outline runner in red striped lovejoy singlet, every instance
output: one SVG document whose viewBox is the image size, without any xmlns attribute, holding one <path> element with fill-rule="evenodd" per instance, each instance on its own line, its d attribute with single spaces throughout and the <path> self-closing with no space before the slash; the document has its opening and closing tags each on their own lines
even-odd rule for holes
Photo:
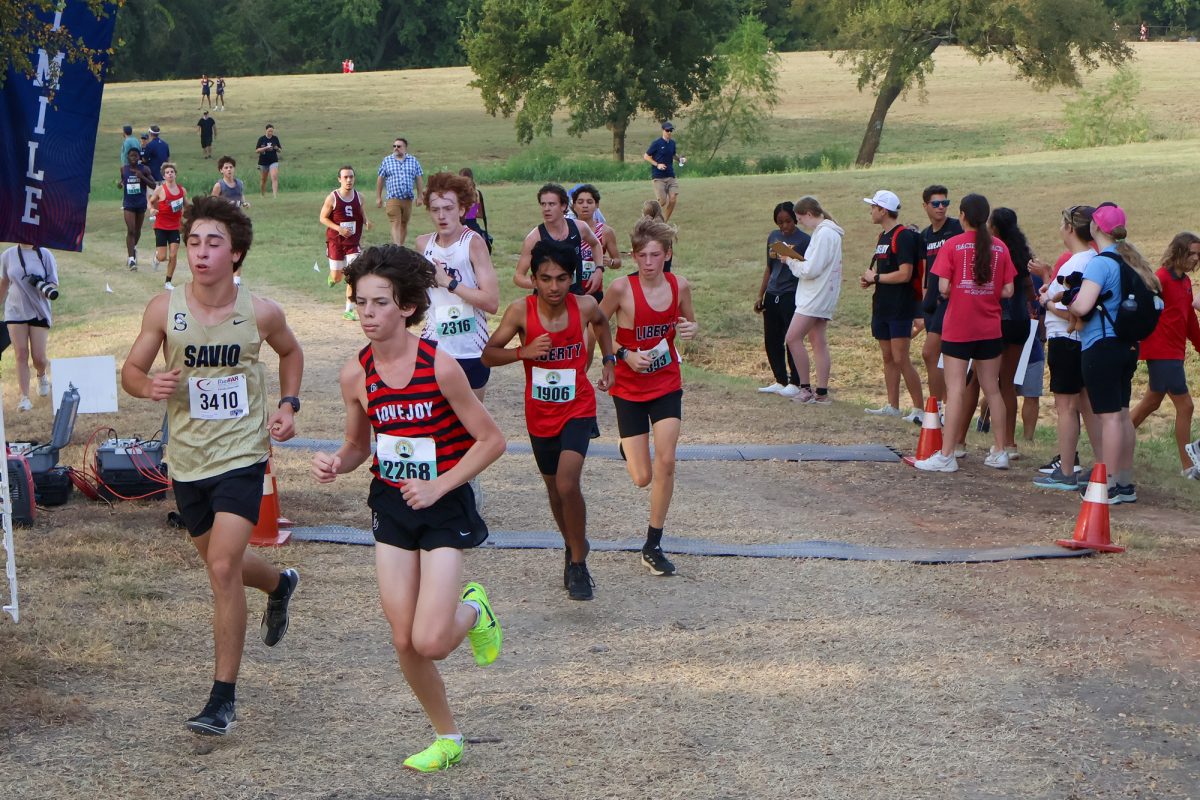
<svg viewBox="0 0 1200 800">
<path fill-rule="evenodd" d="M 419 324 L 430 305 L 428 293 L 436 284 L 433 265 L 417 252 L 394 244 L 370 248 L 345 269 L 368 345 L 341 369 L 340 384 L 347 413 L 345 439 L 337 452 L 314 455 L 312 473 L 323 484 L 358 467 L 371 456 L 371 432 L 375 434 L 376 454 L 370 467 L 374 476 L 369 495 L 380 596 L 404 675 L 438 735 L 433 745 L 403 761 L 405 767 L 427 773 L 447 768 L 461 761 L 465 744 L 448 704 L 445 687 L 436 665 L 469 638 L 477 665 L 488 666 L 499 654 L 503 637 L 483 587 L 473 582 L 462 586 L 463 551 L 483 543 L 488 533 L 468 482 L 505 452 L 505 438 L 473 392 L 461 367 L 452 356 L 406 329 Z"/>
</svg>

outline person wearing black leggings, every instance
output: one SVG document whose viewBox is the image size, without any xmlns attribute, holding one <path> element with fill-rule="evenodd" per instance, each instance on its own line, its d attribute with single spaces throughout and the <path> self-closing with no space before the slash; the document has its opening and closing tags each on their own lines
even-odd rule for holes
<svg viewBox="0 0 1200 800">
<path fill-rule="evenodd" d="M 772 254 L 771 247 L 776 242 L 784 242 L 803 255 L 810 240 L 810 236 L 799 229 L 793 203 L 785 202 L 776 205 L 773 218 L 778 228 L 770 233 L 767 242 L 767 262 L 754 306 L 755 311 L 763 315 L 764 343 L 767 356 L 774 378 L 774 383 L 757 389 L 761 393 L 771 393 L 792 399 L 800 393 L 800 376 L 786 344 L 786 334 L 794 314 L 798 280 L 784 262 Z"/>
</svg>

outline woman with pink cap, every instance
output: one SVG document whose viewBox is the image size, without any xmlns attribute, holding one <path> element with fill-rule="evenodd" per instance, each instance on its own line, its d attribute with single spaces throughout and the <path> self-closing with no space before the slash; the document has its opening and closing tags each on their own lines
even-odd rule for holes
<svg viewBox="0 0 1200 800">
<path fill-rule="evenodd" d="M 1085 321 L 1082 333 L 1082 371 L 1084 383 L 1092 408 L 1099 421 L 1102 432 L 1100 454 L 1107 471 L 1109 504 L 1134 503 L 1137 499 L 1133 478 L 1133 459 L 1136 437 L 1129 410 L 1132 378 L 1137 367 L 1138 343 L 1119 337 L 1114 325 L 1122 299 L 1122 264 L 1130 266 L 1152 292 L 1161 293 L 1161 285 L 1151 266 L 1135 247 L 1126 241 L 1126 215 L 1119 206 L 1107 202 L 1096 209 L 1092 218 L 1091 233 L 1101 252 L 1084 267 L 1082 285 L 1070 306 L 1070 311 Z"/>
</svg>

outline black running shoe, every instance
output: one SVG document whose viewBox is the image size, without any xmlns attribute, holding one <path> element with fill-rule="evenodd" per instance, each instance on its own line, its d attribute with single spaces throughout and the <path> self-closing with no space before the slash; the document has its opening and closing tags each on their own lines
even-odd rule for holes
<svg viewBox="0 0 1200 800">
<path fill-rule="evenodd" d="M 297 588 L 299 577 L 296 570 L 289 568 L 282 572 L 280 579 L 289 583 L 286 594 L 279 600 L 268 596 L 268 602 L 260 624 L 260 634 L 263 641 L 267 646 L 272 647 L 279 643 L 284 637 L 288 629 L 289 621 L 288 607 L 290 599 Z"/>
<path fill-rule="evenodd" d="M 1061 471 L 1061 459 L 1059 454 L 1056 454 L 1051 461 L 1041 466 L 1038 471 L 1042 474 L 1048 475 L 1053 473 L 1057 470 Z M 1077 473 L 1083 472 L 1079 462 L 1079 455 L 1076 451 L 1074 463 L 1074 472 Z"/>
<path fill-rule="evenodd" d="M 670 576 L 675 574 L 676 570 L 674 565 L 665 555 L 660 547 L 643 549 L 641 558 L 643 565 L 647 567 L 652 574 L 656 576 Z"/>
<path fill-rule="evenodd" d="M 186 725 L 194 733 L 201 735 L 224 736 L 236 725 L 235 701 L 211 698 L 200 714 L 186 721 Z"/>
<path fill-rule="evenodd" d="M 594 599 L 592 588 L 595 584 L 589 573 L 586 563 L 582 564 L 568 564 L 567 571 L 567 588 L 570 599 L 582 601 Z"/>
</svg>

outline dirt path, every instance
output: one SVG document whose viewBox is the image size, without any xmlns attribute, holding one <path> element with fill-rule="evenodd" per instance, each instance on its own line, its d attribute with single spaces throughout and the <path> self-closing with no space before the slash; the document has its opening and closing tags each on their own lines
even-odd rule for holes
<svg viewBox="0 0 1200 800">
<path fill-rule="evenodd" d="M 299 543 L 272 554 L 304 575 L 291 631 L 283 645 L 268 651 L 254 636 L 261 598 L 251 597 L 251 633 L 239 687 L 240 730 L 222 741 L 195 739 L 180 724 L 204 698 L 210 661 L 208 584 L 187 542 L 162 527 L 165 504 L 128 504 L 109 510 L 76 499 L 20 535 L 24 619 L 0 626 L 0 797 L 451 798 L 793 798 L 1193 798 L 1199 784 L 1197 525 L 1139 486 L 1140 504 L 1114 510 L 1114 531 L 1132 548 L 1124 556 L 962 567 L 680 557 L 677 579 L 652 579 L 630 554 L 597 553 L 591 560 L 598 598 L 582 605 L 565 599 L 557 550 L 470 553 L 467 573 L 485 579 L 505 628 L 505 652 L 493 668 L 476 669 L 465 651 L 454 654 L 442 669 L 463 730 L 474 739 L 463 766 L 430 779 L 401 771 L 400 759 L 426 743 L 429 727 L 400 677 L 377 603 L 370 549 Z M 827 539 L 880 544 L 1042 544 L 1071 532 L 1077 499 L 1033 492 L 1025 469 L 997 475 L 970 458 L 960 474 L 933 477 L 896 464 L 681 462 L 667 533 L 743 543 Z M 867 418 L 846 403 L 820 409 L 693 383 L 686 388 L 683 442 L 878 442 L 911 448 L 916 430 Z M 362 340 L 328 308 L 295 303 L 287 307 L 308 354 L 301 436 L 340 437 L 336 371 Z M 282 450 L 275 457 L 286 513 L 304 524 L 366 525 L 364 471 L 331 489 L 318 489 L 306 479 L 306 454 Z M 531 457 L 509 455 L 483 475 L 488 525 L 498 530 L 550 529 L 553 525 Z M 637 536 L 645 525 L 646 493 L 631 486 L 621 463 L 595 459 L 584 472 L 592 537 Z M 487 403 L 511 440 L 524 441 L 518 368 L 496 371 Z M 156 408 L 123 398 L 123 414 L 104 424 L 139 431 L 156 428 Z M 610 402 L 600 398 L 603 441 L 615 436 Z"/>
</svg>

